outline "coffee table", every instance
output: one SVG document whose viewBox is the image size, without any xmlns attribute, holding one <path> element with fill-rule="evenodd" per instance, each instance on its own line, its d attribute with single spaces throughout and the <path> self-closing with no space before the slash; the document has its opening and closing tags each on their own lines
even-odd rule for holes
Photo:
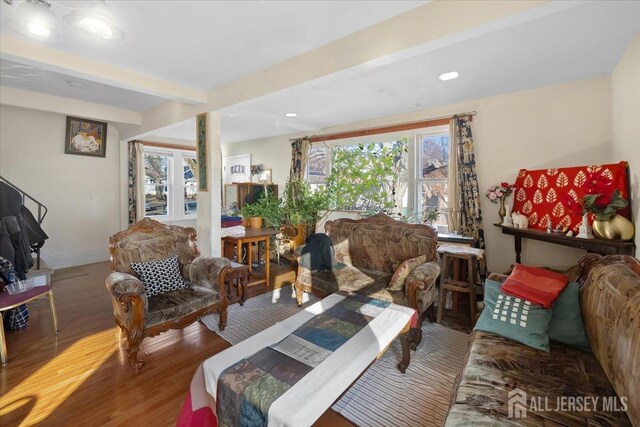
<svg viewBox="0 0 640 427">
<path fill-rule="evenodd" d="M 287 426 L 311 426 L 386 350 L 397 337 L 401 339 L 403 355 L 398 367 L 403 373 L 409 364 L 409 348 L 407 333 L 418 322 L 415 309 L 343 293 L 335 293 L 291 317 L 206 360 L 196 374 L 178 422 L 179 426 L 195 426 L 194 418 L 218 417 L 221 424 L 240 424 L 234 414 L 229 418 L 228 407 L 237 408 L 237 400 L 231 404 L 229 390 L 233 390 L 243 399 L 241 389 L 247 384 L 227 386 L 238 378 L 251 379 L 251 375 L 262 375 L 265 380 L 252 383 L 250 387 L 261 387 L 260 383 L 266 384 L 266 388 L 254 390 L 246 395 L 267 396 L 277 390 L 277 396 L 260 398 L 261 415 L 268 424 Z M 355 313 L 366 316 L 366 324 L 361 323 L 352 336 L 344 331 L 345 324 L 337 325 L 332 319 L 349 320 L 356 324 L 362 321 L 351 317 Z M 337 346 L 330 333 L 323 335 L 328 331 L 336 331 L 349 337 Z M 353 302 L 355 298 L 370 300 L 360 308 Z M 260 373 L 255 369 L 240 373 L 253 364 L 260 367 Z M 198 392 L 204 386 L 206 393 Z M 320 351 L 312 351 L 320 345 Z"/>
</svg>

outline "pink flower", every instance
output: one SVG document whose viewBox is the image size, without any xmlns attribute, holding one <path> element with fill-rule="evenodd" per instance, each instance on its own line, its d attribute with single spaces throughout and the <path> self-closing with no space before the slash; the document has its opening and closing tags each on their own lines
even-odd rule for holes
<svg viewBox="0 0 640 427">
<path fill-rule="evenodd" d="M 498 196 L 497 197 L 496 193 L 492 192 L 488 194 L 490 195 L 488 196 L 490 200 L 495 200 Z"/>
</svg>

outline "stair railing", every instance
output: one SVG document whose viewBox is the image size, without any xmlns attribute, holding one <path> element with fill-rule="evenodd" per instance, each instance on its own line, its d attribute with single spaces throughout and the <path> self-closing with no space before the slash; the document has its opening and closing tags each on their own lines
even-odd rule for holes
<svg viewBox="0 0 640 427">
<path fill-rule="evenodd" d="M 48 211 L 47 207 L 43 204 L 9 181 L 5 177 L 0 176 L 0 180 L 4 182 L 20 193 L 22 197 L 22 204 L 25 204 L 26 199 L 30 200 L 37 205 L 37 222 L 41 225 Z M 39 270 L 40 268 L 40 248 L 36 248 L 37 262 L 36 268 Z"/>
</svg>

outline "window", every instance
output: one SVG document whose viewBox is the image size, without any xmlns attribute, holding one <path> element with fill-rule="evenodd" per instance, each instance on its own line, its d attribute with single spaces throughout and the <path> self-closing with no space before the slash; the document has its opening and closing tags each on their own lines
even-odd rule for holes
<svg viewBox="0 0 640 427">
<path fill-rule="evenodd" d="M 194 152 L 171 149 L 160 149 L 152 147 L 145 147 L 144 161 L 145 167 L 145 179 L 144 184 L 145 192 L 145 215 L 160 220 L 170 220 L 193 219 L 197 213 L 197 189 L 196 170 L 197 164 Z"/>
<path fill-rule="evenodd" d="M 448 129 L 444 128 L 417 135 L 417 153 L 416 188 L 417 196 L 416 211 L 421 213 L 425 219 L 429 211 L 435 210 L 439 212 L 438 217 L 433 223 L 440 226 L 447 226 L 447 211 L 449 206 L 448 195 L 448 182 L 449 138 Z"/>
</svg>

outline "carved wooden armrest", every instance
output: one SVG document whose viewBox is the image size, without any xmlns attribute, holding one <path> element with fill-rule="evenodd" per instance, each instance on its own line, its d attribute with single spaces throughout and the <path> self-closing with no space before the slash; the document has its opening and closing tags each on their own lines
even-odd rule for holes
<svg viewBox="0 0 640 427">
<path fill-rule="evenodd" d="M 192 284 L 205 287 L 219 292 L 222 294 L 224 290 L 224 277 L 230 267 L 230 262 L 227 258 L 205 257 L 197 257 L 191 264 L 189 270 L 189 277 Z"/>
<path fill-rule="evenodd" d="M 144 285 L 140 280 L 130 274 L 118 272 L 111 272 L 107 278 L 105 284 L 110 293 L 118 305 L 114 305 L 114 313 L 117 322 L 129 330 L 133 325 L 133 323 L 138 323 L 142 326 L 144 315 L 147 311 L 148 307 L 148 299 Z"/>
<path fill-rule="evenodd" d="M 426 292 L 435 287 L 435 283 L 440 273 L 440 265 L 435 261 L 430 261 L 417 267 L 410 273 L 405 281 L 405 292 L 409 306 L 420 311 L 427 308 L 432 303 L 435 298 L 435 292 L 429 297 L 430 301 L 420 301 L 420 294 L 425 295 Z"/>
</svg>

